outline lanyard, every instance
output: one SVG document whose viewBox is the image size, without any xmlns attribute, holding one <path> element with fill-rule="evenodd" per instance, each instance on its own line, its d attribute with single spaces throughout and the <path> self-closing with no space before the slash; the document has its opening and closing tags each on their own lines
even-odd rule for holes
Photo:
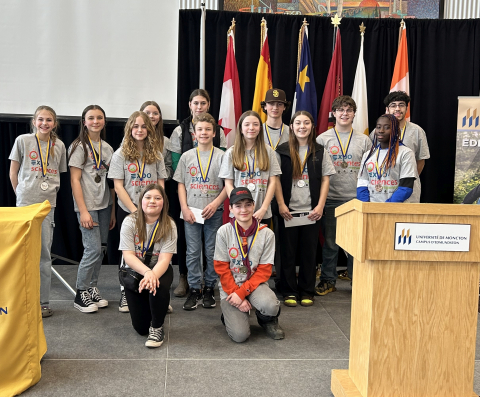
<svg viewBox="0 0 480 397">
<path fill-rule="evenodd" d="M 282 125 L 280 133 L 279 140 L 278 140 L 276 145 L 275 146 L 272 144 L 272 140 L 270 135 L 268 126 L 269 125 L 265 124 L 265 129 L 269 145 L 274 149 L 272 150 L 276 150 L 277 147 L 281 139 L 282 134 L 283 134 L 284 125 L 282 122 Z"/>
<path fill-rule="evenodd" d="M 143 156 L 143 160 L 142 158 L 143 163 L 141 166 L 138 160 L 136 160 L 137 168 L 139 170 L 139 174 L 138 174 L 140 181 L 143 181 L 144 170 L 145 166 L 145 156 Z"/>
<path fill-rule="evenodd" d="M 102 151 L 101 144 L 101 140 L 100 138 L 99 145 L 99 151 L 98 158 L 95 150 L 94 150 L 92 142 L 89 136 L 88 136 L 90 148 L 92 153 L 95 165 L 95 169 L 98 170 L 100 170 L 101 166 L 101 159 Z"/>
<path fill-rule="evenodd" d="M 39 153 L 41 161 L 42 169 L 42 176 L 45 177 L 47 173 L 48 157 L 49 159 L 50 151 L 50 137 L 48 140 L 45 158 L 43 156 L 41 149 L 40 141 L 37 134 L 35 135 L 36 139 Z"/>
<path fill-rule="evenodd" d="M 202 166 L 201 159 L 198 147 L 196 151 L 198 164 L 201 172 L 202 177 L 202 181 L 200 182 L 207 182 L 207 179 L 211 164 L 212 160 L 213 152 L 213 147 L 212 145 L 209 156 L 207 167 L 205 173 Z"/>
<path fill-rule="evenodd" d="M 378 179 L 380 180 L 383 175 L 386 162 L 388 156 L 388 152 L 384 159 L 380 167 L 378 166 L 378 162 L 380 151 L 380 145 L 378 145 L 377 150 L 377 156 L 376 160 L 375 165 L 376 170 L 377 178 Z"/>
<path fill-rule="evenodd" d="M 154 225 L 153 230 L 151 234 L 146 247 L 144 246 L 144 242 L 142 242 L 142 258 L 145 254 L 145 253 L 150 247 L 158 229 L 159 223 L 158 219 Z"/>
<path fill-rule="evenodd" d="M 302 164 L 302 174 L 304 173 L 306 165 L 307 165 L 307 158 L 310 151 L 310 147 L 309 146 L 307 150 L 306 150 Z"/>
<path fill-rule="evenodd" d="M 406 128 L 406 123 L 401 132 L 400 140 L 403 141 Z"/>
<path fill-rule="evenodd" d="M 339 134 L 336 130 L 336 128 L 334 128 L 334 131 L 337 139 L 341 148 L 343 158 L 345 159 L 347 155 L 348 150 L 351 142 L 351 140 L 353 133 L 353 127 L 351 130 L 349 134 L 348 140 L 347 142 L 346 149 L 344 149 L 344 147 L 340 138 Z"/>
<path fill-rule="evenodd" d="M 259 231 L 259 229 L 260 224 L 257 220 L 257 227 L 254 235 L 246 252 L 245 253 L 243 249 L 243 245 L 241 242 L 240 234 L 239 234 L 237 221 L 235 219 L 235 230 L 238 244 L 241 252 L 242 260 L 245 260 L 248 256 L 248 254 L 252 247 L 255 241 Z"/>
<path fill-rule="evenodd" d="M 253 170 L 250 170 L 250 168 L 248 160 L 248 156 L 246 153 L 245 159 L 246 157 L 246 162 L 248 170 L 248 176 L 249 178 L 253 178 L 255 176 L 256 158 L 256 149 L 255 147 L 254 155 Z"/>
</svg>

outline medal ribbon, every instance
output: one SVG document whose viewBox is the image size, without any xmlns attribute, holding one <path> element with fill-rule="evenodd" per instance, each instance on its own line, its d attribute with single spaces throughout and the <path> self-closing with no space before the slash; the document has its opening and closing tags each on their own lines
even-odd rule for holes
<svg viewBox="0 0 480 397">
<path fill-rule="evenodd" d="M 284 126 L 283 122 L 282 124 L 281 131 L 280 133 L 279 140 L 278 140 L 276 145 L 274 146 L 272 143 L 271 137 L 269 131 L 268 126 L 269 125 L 265 124 L 265 130 L 266 132 L 269 145 L 274 149 L 272 150 L 276 150 L 277 147 L 279 143 L 283 132 Z"/>
<path fill-rule="evenodd" d="M 140 181 L 143 181 L 144 170 L 146 162 L 145 161 L 145 156 L 143 156 L 143 160 L 142 158 L 143 163 L 140 167 L 140 165 L 138 160 L 136 160 L 137 168 L 139 170 L 139 174 L 138 174 Z"/>
<path fill-rule="evenodd" d="M 257 227 L 254 235 L 246 252 L 244 252 L 243 247 L 242 240 L 239 233 L 237 221 L 235 219 L 235 229 L 237 240 L 240 250 L 243 262 L 248 256 L 248 254 L 255 241 L 259 231 L 260 222 L 257 221 Z"/>
<path fill-rule="evenodd" d="M 159 221 L 157 220 L 154 226 L 146 247 L 144 246 L 144 242 L 142 242 L 142 257 L 143 257 L 150 247 L 158 229 L 159 225 Z"/>
<path fill-rule="evenodd" d="M 39 153 L 41 159 L 42 171 L 42 176 L 45 177 L 47 173 L 48 157 L 49 159 L 50 151 L 50 137 L 48 140 L 46 153 L 45 158 L 43 156 L 39 139 L 37 134 L 35 135 L 36 139 Z"/>
<path fill-rule="evenodd" d="M 253 171 L 250 170 L 250 168 L 248 160 L 248 156 L 246 153 L 245 159 L 246 157 L 246 162 L 248 170 L 248 177 L 251 178 L 253 177 L 255 173 L 256 161 L 256 150 L 255 148 L 254 156 Z"/>
<path fill-rule="evenodd" d="M 400 139 L 402 142 L 403 140 L 406 127 L 406 123 L 402 130 L 400 136 L 401 134 Z"/>
<path fill-rule="evenodd" d="M 201 159 L 198 147 L 196 151 L 198 164 L 201 172 L 202 178 L 202 182 L 206 183 L 207 182 L 206 179 L 207 179 L 211 164 L 212 160 L 213 152 L 213 145 L 210 151 L 210 153 L 206 170 L 206 172 L 204 172 L 201 161 Z"/>
<path fill-rule="evenodd" d="M 339 134 L 336 130 L 336 128 L 334 128 L 334 131 L 337 139 L 341 148 L 343 158 L 344 162 L 349 148 L 349 147 L 353 133 L 353 127 L 351 130 L 349 134 L 347 145 L 345 150 L 344 147 L 340 138 Z"/>
<path fill-rule="evenodd" d="M 98 158 L 95 150 L 94 150 L 92 142 L 89 136 L 88 136 L 90 148 L 94 159 L 95 167 L 96 170 L 99 171 L 101 167 L 101 157 L 102 153 L 101 144 L 101 140 L 100 138 L 99 145 L 99 153 Z"/>
<path fill-rule="evenodd" d="M 303 174 L 304 173 L 307 162 L 307 158 L 310 151 L 310 147 L 309 146 L 305 153 L 303 162 L 302 163 L 302 176 Z"/>
<path fill-rule="evenodd" d="M 388 156 L 386 155 L 379 169 L 378 160 L 380 152 L 380 145 L 378 145 L 377 150 L 377 156 L 376 160 L 375 165 L 376 170 L 377 178 L 378 179 L 380 180 L 383 175 L 383 171 L 381 170 L 385 167 L 387 159 Z"/>
</svg>

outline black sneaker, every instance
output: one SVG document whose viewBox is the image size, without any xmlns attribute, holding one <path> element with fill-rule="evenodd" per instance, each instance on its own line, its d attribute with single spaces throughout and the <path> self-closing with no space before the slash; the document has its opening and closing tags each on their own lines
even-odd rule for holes
<svg viewBox="0 0 480 397">
<path fill-rule="evenodd" d="M 121 292 L 121 297 L 119 303 L 119 311 L 123 313 L 128 313 L 129 311 L 128 303 L 127 302 L 125 292 L 123 289 Z"/>
<path fill-rule="evenodd" d="M 160 347 L 163 343 L 164 339 L 164 335 L 163 326 L 159 328 L 154 328 L 150 326 L 149 331 L 149 335 L 146 342 L 145 341 L 145 346 L 151 348 L 155 348 Z"/>
<path fill-rule="evenodd" d="M 202 294 L 200 290 L 193 288 L 191 288 L 188 296 L 183 306 L 183 309 L 189 311 L 194 310 L 198 307 L 198 303 L 202 298 Z"/>
<path fill-rule="evenodd" d="M 90 295 L 87 290 L 77 290 L 76 296 L 74 302 L 74 308 L 78 309 L 80 311 L 85 313 L 96 312 L 98 311 L 98 307 L 92 300 Z"/>
<path fill-rule="evenodd" d="M 334 292 L 337 290 L 334 283 L 332 283 L 329 281 L 320 281 L 316 288 L 315 289 L 316 294 L 320 296 L 323 296 L 329 293 Z"/>
<path fill-rule="evenodd" d="M 213 287 L 205 287 L 203 293 L 203 307 L 206 308 L 213 308 L 216 306 L 216 302 L 214 296 L 214 291 Z"/>
<path fill-rule="evenodd" d="M 102 298 L 99 291 L 97 287 L 92 287 L 87 290 L 90 295 L 92 301 L 100 308 L 107 307 L 108 305 L 108 301 Z"/>
<path fill-rule="evenodd" d="M 266 322 L 260 322 L 259 320 L 259 325 L 264 329 L 267 335 L 271 338 L 275 340 L 280 340 L 285 338 L 285 334 L 283 330 L 279 325 L 278 322 L 278 318 L 274 318 L 276 319 Z"/>
</svg>

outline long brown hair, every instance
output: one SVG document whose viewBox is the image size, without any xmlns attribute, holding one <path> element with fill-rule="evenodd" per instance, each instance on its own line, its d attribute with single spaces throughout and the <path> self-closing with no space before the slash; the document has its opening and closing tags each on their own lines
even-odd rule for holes
<svg viewBox="0 0 480 397">
<path fill-rule="evenodd" d="M 238 121 L 232 155 L 232 162 L 234 167 L 238 170 L 242 171 L 244 167 L 245 157 L 245 139 L 242 132 L 242 124 L 246 117 L 253 116 L 259 120 L 260 126 L 260 131 L 256 138 L 254 148 L 257 156 L 256 160 L 258 166 L 261 171 L 266 171 L 270 168 L 269 158 L 265 143 L 264 136 L 262 129 L 262 121 L 257 112 L 249 110 L 243 113 Z"/>
<path fill-rule="evenodd" d="M 161 185 L 157 184 L 149 184 L 144 188 L 140 194 L 138 204 L 138 210 L 134 213 L 130 215 L 136 217 L 135 229 L 141 242 L 146 242 L 148 238 L 146 228 L 145 217 L 142 206 L 142 200 L 146 193 L 152 190 L 158 190 L 163 198 L 163 208 L 158 218 L 159 226 L 153 243 L 159 242 L 162 238 L 169 237 L 173 231 L 172 225 L 173 219 L 168 215 L 169 203 L 165 191 Z"/>
<path fill-rule="evenodd" d="M 137 142 L 132 135 L 132 129 L 138 117 L 142 117 L 147 129 L 147 136 L 144 141 L 144 151 L 145 161 L 147 164 L 151 164 L 159 160 L 160 160 L 159 152 L 161 152 L 159 148 L 159 143 L 157 139 L 154 127 L 150 119 L 147 114 L 141 111 L 135 111 L 126 122 L 124 130 L 124 141 L 122 147 L 122 153 L 124 157 L 130 161 L 135 161 L 141 156 L 137 146 Z"/>
<path fill-rule="evenodd" d="M 86 142 L 88 141 L 88 128 L 84 125 L 85 119 L 86 114 L 91 110 L 100 110 L 103 114 L 105 122 L 104 128 L 102 130 L 99 137 L 103 140 L 106 140 L 106 125 L 107 121 L 105 111 L 98 105 L 89 105 L 83 110 L 82 115 L 80 121 L 80 125 L 79 136 L 74 140 L 72 144 L 72 148 L 69 155 L 69 161 L 76 148 L 81 144 L 84 151 L 84 157 L 83 166 L 86 163 L 88 155 L 87 146 Z"/>
<path fill-rule="evenodd" d="M 50 107 L 46 105 L 40 105 L 36 110 L 32 118 L 31 123 L 31 129 L 33 134 L 37 133 L 36 129 L 34 125 L 36 119 L 39 113 L 43 110 L 47 111 L 51 114 L 54 121 L 55 125 L 51 132 L 50 131 L 50 136 L 52 141 L 50 154 L 54 159 L 55 143 L 58 136 L 57 131 L 59 127 L 59 124 L 57 118 L 56 112 Z"/>
<path fill-rule="evenodd" d="M 159 112 L 160 116 L 159 122 L 154 126 L 156 134 L 156 137 L 159 142 L 159 151 L 163 153 L 164 143 L 164 139 L 163 118 L 162 113 L 160 107 L 157 102 L 153 101 L 146 101 L 141 105 L 140 110 L 144 112 L 144 111 L 147 106 L 152 106 L 156 107 Z"/>
<path fill-rule="evenodd" d="M 297 138 L 294 132 L 293 125 L 295 120 L 298 116 L 303 115 L 309 118 L 311 122 L 311 130 L 308 136 L 308 149 L 310 153 L 308 156 L 312 155 L 315 156 L 315 149 L 316 137 L 314 120 L 311 114 L 307 111 L 297 111 L 293 116 L 290 122 L 290 127 L 291 131 L 289 135 L 289 146 L 290 154 L 292 165 L 292 174 L 293 178 L 298 179 L 302 178 L 302 161 L 299 155 L 299 143 Z"/>
</svg>

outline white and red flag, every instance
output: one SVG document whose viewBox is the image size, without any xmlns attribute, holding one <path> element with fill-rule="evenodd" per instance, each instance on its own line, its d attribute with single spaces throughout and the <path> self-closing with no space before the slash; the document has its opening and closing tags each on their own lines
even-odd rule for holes
<svg viewBox="0 0 480 397">
<path fill-rule="evenodd" d="M 237 65 L 235 57 L 234 34 L 232 28 L 227 35 L 228 45 L 223 83 L 218 121 L 219 125 L 223 127 L 227 142 L 227 148 L 233 145 L 235 138 L 235 132 L 237 123 L 242 113 L 240 89 L 239 79 Z"/>
</svg>

